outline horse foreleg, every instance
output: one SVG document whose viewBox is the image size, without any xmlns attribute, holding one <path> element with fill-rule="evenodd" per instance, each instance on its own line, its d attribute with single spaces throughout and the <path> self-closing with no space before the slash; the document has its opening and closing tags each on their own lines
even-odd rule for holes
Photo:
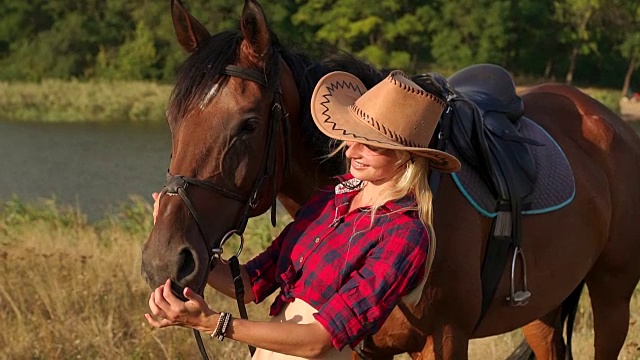
<svg viewBox="0 0 640 360">
<path fill-rule="evenodd" d="M 559 360 L 565 358 L 565 345 L 563 335 L 563 326 L 561 318 L 561 308 L 558 308 L 547 315 L 526 325 L 522 329 L 524 335 L 529 345 L 533 351 L 537 360 Z"/>
</svg>

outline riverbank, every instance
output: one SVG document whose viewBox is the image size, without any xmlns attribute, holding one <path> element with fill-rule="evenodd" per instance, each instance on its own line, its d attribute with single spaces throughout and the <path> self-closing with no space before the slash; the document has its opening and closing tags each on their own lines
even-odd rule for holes
<svg viewBox="0 0 640 360">
<path fill-rule="evenodd" d="M 39 83 L 16 83 L 0 82 L 0 120 L 43 122 L 91 122 L 124 121 L 134 122 L 149 121 L 164 121 L 166 109 L 173 85 L 144 82 L 90 82 L 46 80 Z M 619 114 L 619 89 L 586 88 L 582 90 L 602 102 L 615 112 Z"/>
<path fill-rule="evenodd" d="M 50 200 L 37 203 L 25 203 L 15 198 L 0 205 L 0 358 L 59 359 L 81 358 L 120 359 L 187 359 L 200 357 L 191 332 L 184 329 L 152 329 L 144 319 L 150 290 L 140 276 L 140 249 L 151 229 L 150 203 L 138 198 L 125 203 L 98 222 L 89 223 L 81 212 L 74 208 L 61 206 Z M 267 215 L 251 220 L 246 232 L 245 250 L 241 258 L 242 263 L 266 247 L 288 220 L 281 218 L 277 229 L 271 228 Z M 471 341 L 470 359 L 490 359 L 503 358 L 515 348 L 521 337 L 519 331 L 506 335 Z M 585 293 L 578 312 L 573 347 L 576 359 L 593 358 L 593 323 L 588 298 Z M 619 359 L 638 359 L 640 355 L 640 287 L 632 301 L 630 329 Z M 247 359 L 246 347 L 232 341 L 217 342 L 204 340 L 212 359 Z M 215 309 L 236 312 L 234 300 L 222 297 L 209 289 L 205 295 Z M 266 320 L 270 300 L 262 304 L 248 307 L 250 318 Z"/>
<path fill-rule="evenodd" d="M 16 83 L 0 82 L 0 120 L 43 122 L 119 122 L 164 121 L 166 109 L 173 86 L 148 82 L 85 82 L 75 81 L 45 80 L 39 83 Z"/>
</svg>

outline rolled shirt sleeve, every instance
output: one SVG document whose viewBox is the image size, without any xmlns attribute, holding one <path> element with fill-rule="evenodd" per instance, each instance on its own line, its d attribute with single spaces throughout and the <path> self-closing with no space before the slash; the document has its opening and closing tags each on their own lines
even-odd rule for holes
<svg viewBox="0 0 640 360">
<path fill-rule="evenodd" d="M 363 267 L 353 273 L 337 293 L 324 304 L 314 316 L 330 334 L 335 348 L 340 350 L 347 345 L 354 347 L 368 334 L 373 334 L 379 330 L 395 306 L 402 297 L 409 293 L 423 280 L 427 258 L 429 239 L 428 234 L 423 224 L 418 221 L 412 225 L 407 223 L 397 225 L 385 230 L 384 235 L 368 257 Z"/>
</svg>

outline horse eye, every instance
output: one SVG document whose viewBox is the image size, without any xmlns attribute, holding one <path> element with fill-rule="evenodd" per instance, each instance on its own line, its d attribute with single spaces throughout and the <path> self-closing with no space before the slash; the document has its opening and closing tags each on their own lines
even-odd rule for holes
<svg viewBox="0 0 640 360">
<path fill-rule="evenodd" d="M 258 125 L 258 120 L 253 119 L 246 121 L 241 125 L 240 132 L 243 133 L 248 134 L 253 132 L 257 129 Z"/>
</svg>

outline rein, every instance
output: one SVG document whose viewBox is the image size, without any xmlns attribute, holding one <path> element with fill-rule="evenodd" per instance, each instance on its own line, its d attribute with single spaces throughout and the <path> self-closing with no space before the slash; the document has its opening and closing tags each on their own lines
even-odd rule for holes
<svg viewBox="0 0 640 360">
<path fill-rule="evenodd" d="M 229 264 L 234 284 L 236 299 L 240 315 L 243 320 L 248 318 L 244 301 L 244 290 L 238 258 L 242 250 L 244 243 L 243 235 L 248 222 L 250 211 L 257 207 L 266 180 L 272 177 L 273 193 L 271 201 L 271 222 L 275 227 L 276 219 L 277 180 L 276 178 L 278 145 L 277 138 L 280 129 L 284 144 L 283 174 L 289 172 L 290 155 L 288 115 L 285 111 L 282 102 L 282 91 L 277 72 L 274 85 L 270 89 L 265 75 L 257 71 L 240 67 L 235 65 L 227 65 L 221 74 L 254 82 L 268 89 L 272 94 L 272 101 L 269 126 L 266 143 L 261 165 L 261 173 L 255 181 L 249 194 L 245 195 L 236 190 L 225 187 L 209 181 L 167 173 L 166 183 L 160 195 L 160 199 L 165 195 L 173 196 L 178 195 L 184 202 L 195 221 L 201 236 L 208 250 L 208 270 L 195 291 L 204 298 L 204 292 L 207 282 L 208 274 L 216 265 L 215 256 L 219 258 L 221 262 Z M 203 222 L 188 196 L 186 190 L 189 185 L 201 187 L 245 205 L 243 211 L 236 227 L 227 233 L 220 239 L 213 239 L 213 243 L 210 249 L 206 245 L 209 238 L 205 232 Z M 223 245 L 234 235 L 239 235 L 240 243 L 237 253 L 228 260 L 223 259 Z M 203 360 L 209 359 L 199 331 L 194 329 L 193 333 Z M 255 351 L 253 346 L 248 346 L 252 357 Z M 274 59 L 275 66 L 279 66 L 279 57 Z M 182 294 L 175 294 L 180 298 L 184 300 Z"/>
</svg>

